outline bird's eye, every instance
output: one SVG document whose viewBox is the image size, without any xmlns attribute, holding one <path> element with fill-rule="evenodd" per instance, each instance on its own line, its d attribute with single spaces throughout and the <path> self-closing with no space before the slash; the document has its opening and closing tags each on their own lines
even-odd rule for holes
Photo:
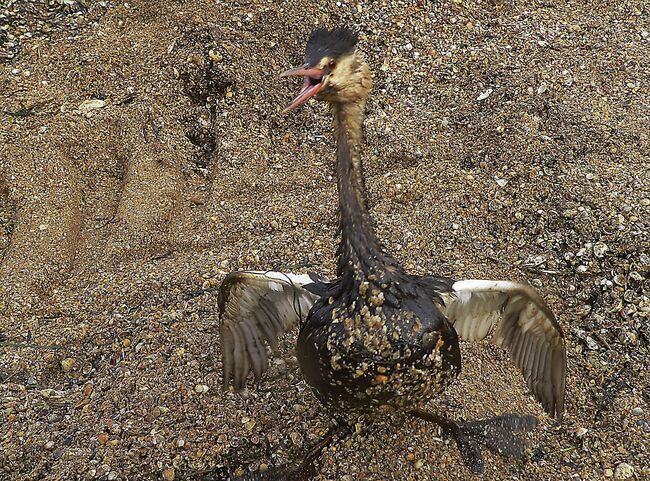
<svg viewBox="0 0 650 481">
<path fill-rule="evenodd" d="M 332 60 L 329 61 L 328 66 L 329 69 L 332 70 L 336 67 L 336 61 L 332 59 Z"/>
</svg>

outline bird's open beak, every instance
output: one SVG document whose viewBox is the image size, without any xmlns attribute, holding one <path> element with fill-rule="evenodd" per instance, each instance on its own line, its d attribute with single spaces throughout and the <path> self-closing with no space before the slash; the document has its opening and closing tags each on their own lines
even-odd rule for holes
<svg viewBox="0 0 650 481">
<path fill-rule="evenodd" d="M 302 76 L 304 79 L 303 87 L 298 94 L 288 106 L 283 110 L 283 114 L 292 110 L 317 94 L 321 89 L 323 85 L 323 80 L 325 73 L 323 69 L 304 67 L 298 67 L 286 71 L 281 74 L 280 77 L 296 76 Z"/>
</svg>

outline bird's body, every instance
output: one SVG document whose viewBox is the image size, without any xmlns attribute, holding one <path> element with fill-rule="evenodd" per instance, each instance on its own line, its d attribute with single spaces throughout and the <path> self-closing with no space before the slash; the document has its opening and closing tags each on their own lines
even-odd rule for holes
<svg viewBox="0 0 650 481">
<path fill-rule="evenodd" d="M 430 398 L 433 393 L 440 391 L 460 370 L 460 355 L 457 335 L 435 304 L 443 302 L 435 293 L 441 289 L 449 289 L 444 281 L 408 275 L 397 261 L 385 253 L 374 234 L 364 195 L 360 142 L 363 105 L 338 103 L 333 107 L 337 133 L 337 169 L 340 210 L 339 227 L 341 233 L 337 279 L 333 282 L 311 287 L 320 297 L 301 326 L 297 344 L 297 355 L 302 372 L 318 398 L 325 404 L 332 407 L 334 415 L 350 417 L 362 412 L 374 412 L 378 405 L 412 405 Z"/>
<path fill-rule="evenodd" d="M 425 281 L 404 276 L 401 282 L 379 277 L 377 281 L 356 280 L 351 283 L 358 295 L 352 297 L 349 292 L 342 292 L 340 279 L 328 286 L 326 296 L 319 299 L 310 312 L 299 333 L 297 351 L 299 363 L 306 380 L 318 398 L 338 417 L 343 416 L 348 419 L 362 413 L 373 412 L 380 406 L 412 407 L 440 392 L 460 370 L 460 354 L 457 335 L 433 302 Z M 393 304 L 387 298 L 400 299 Z"/>
<path fill-rule="evenodd" d="M 361 131 L 366 100 L 372 84 L 369 67 L 355 51 L 356 36 L 344 28 L 331 31 L 319 29 L 312 33 L 306 52 L 306 65 L 284 74 L 304 76 L 304 87 L 287 109 L 292 109 L 312 97 L 329 102 L 333 114 L 337 139 L 337 173 L 340 239 L 336 277 L 331 282 L 319 277 L 271 272 L 237 272 L 229 274 L 222 284 L 219 300 L 225 387 L 232 381 L 236 389 L 242 389 L 250 370 L 259 378 L 268 365 L 265 341 L 275 347 L 279 336 L 299 324 L 297 355 L 302 373 L 315 394 L 335 418 L 347 424 L 361 414 L 382 412 L 382 407 L 394 407 L 438 424 L 455 437 L 466 463 L 473 471 L 480 472 L 483 466 L 477 442 L 503 453 L 520 455 L 524 446 L 508 431 L 532 428 L 531 418 L 511 415 L 466 425 L 420 410 L 423 405 L 446 387 L 460 371 L 461 359 L 458 337 L 469 340 L 483 339 L 494 329 L 494 341 L 510 351 L 513 360 L 524 373 L 529 386 L 550 414 L 560 416 L 563 412 L 566 359 L 562 330 L 549 309 L 533 288 L 508 281 L 461 280 L 409 275 L 396 259 L 387 254 L 376 237 L 366 203 L 361 155 Z"/>
</svg>

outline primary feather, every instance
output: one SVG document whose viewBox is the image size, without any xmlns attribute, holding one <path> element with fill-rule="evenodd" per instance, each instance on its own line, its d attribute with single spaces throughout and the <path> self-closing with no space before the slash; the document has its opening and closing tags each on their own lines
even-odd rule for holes
<svg viewBox="0 0 650 481">
<path fill-rule="evenodd" d="M 520 368 L 530 388 L 549 414 L 560 418 L 564 408 L 564 401 L 566 366 L 566 354 L 562 330 L 550 309 L 535 290 L 529 286 L 509 281 L 465 280 L 452 283 L 451 291 L 442 294 L 444 304 L 442 311 L 453 325 L 461 339 L 472 341 L 484 339 L 490 332 L 494 331 L 493 339 L 496 344 L 508 350 L 514 363 Z"/>
<path fill-rule="evenodd" d="M 229 386 L 232 381 L 236 390 L 243 389 L 248 374 L 252 371 L 257 381 L 268 368 L 267 343 L 273 350 L 277 348 L 279 337 L 297 326 L 305 318 L 318 296 L 308 291 L 304 286 L 315 283 L 308 274 L 297 274 L 268 271 L 240 271 L 228 274 L 221 285 L 218 301 L 221 323 L 221 334 L 224 377 L 223 381 L 224 387 Z"/>
</svg>

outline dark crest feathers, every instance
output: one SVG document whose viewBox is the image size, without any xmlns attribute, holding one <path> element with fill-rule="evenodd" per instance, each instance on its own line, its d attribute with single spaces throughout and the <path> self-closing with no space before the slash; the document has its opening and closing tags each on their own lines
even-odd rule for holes
<svg viewBox="0 0 650 481">
<path fill-rule="evenodd" d="M 307 44 L 305 58 L 305 62 L 309 65 L 313 66 L 326 56 L 333 58 L 337 58 L 344 54 L 352 52 L 357 44 L 358 38 L 357 33 L 348 28 L 336 28 L 332 30 L 328 30 L 323 28 L 318 28 L 312 32 Z"/>
</svg>

